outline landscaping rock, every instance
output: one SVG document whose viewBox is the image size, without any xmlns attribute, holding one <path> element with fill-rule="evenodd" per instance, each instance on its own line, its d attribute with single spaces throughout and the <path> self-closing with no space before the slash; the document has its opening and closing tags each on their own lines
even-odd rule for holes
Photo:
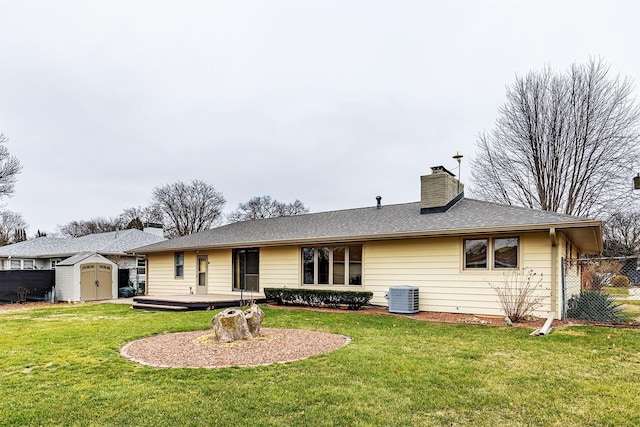
<svg viewBox="0 0 640 427">
<path fill-rule="evenodd" d="M 260 334 L 261 324 L 264 317 L 264 313 L 257 304 L 253 304 L 250 308 L 244 311 L 244 316 L 247 322 L 248 327 L 251 334 L 254 338 Z"/>
<path fill-rule="evenodd" d="M 255 303 L 251 307 L 243 312 L 240 308 L 228 308 L 217 314 L 212 320 L 212 325 L 215 334 L 219 342 L 229 343 L 238 340 L 250 340 L 259 335 L 262 321 L 264 317 L 264 312 Z"/>
<path fill-rule="evenodd" d="M 252 339 L 253 337 L 249 329 L 247 322 L 241 309 L 237 308 L 228 308 L 217 314 L 212 320 L 212 327 L 219 342 L 229 343 L 238 340 Z"/>
</svg>

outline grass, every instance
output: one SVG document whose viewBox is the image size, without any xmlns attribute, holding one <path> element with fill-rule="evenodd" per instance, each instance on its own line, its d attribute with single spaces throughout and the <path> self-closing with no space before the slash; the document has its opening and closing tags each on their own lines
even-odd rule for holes
<svg viewBox="0 0 640 427">
<path fill-rule="evenodd" d="M 230 425 L 243 422 L 261 426 L 313 425 L 317 426 L 480 425 L 549 425 L 640 426 L 637 404 L 640 394 L 640 334 L 639 330 L 596 327 L 562 327 L 545 337 L 531 337 L 529 329 L 427 323 L 404 318 L 361 313 L 331 313 L 265 308 L 265 327 L 309 328 L 352 336 L 354 342 L 334 352 L 293 363 L 252 368 L 198 369 L 163 369 L 143 366 L 119 357 L 119 348 L 128 341 L 160 333 L 207 329 L 214 312 L 165 313 L 133 311 L 127 305 L 93 304 L 15 311 L 0 314 L 0 371 L 3 397 L 0 401 L 0 425 Z"/>
<path fill-rule="evenodd" d="M 627 297 L 630 295 L 629 292 L 629 288 L 624 288 L 608 286 L 604 286 L 606 287 L 602 287 L 602 292 L 610 295 L 616 297 Z"/>
<path fill-rule="evenodd" d="M 608 286 L 602 288 L 602 292 L 610 295 L 613 297 L 620 297 L 616 301 L 616 303 L 621 304 L 622 312 L 623 310 L 622 317 L 626 320 L 632 322 L 640 322 L 640 300 L 627 300 L 623 298 L 629 297 L 629 288 L 619 288 Z"/>
</svg>

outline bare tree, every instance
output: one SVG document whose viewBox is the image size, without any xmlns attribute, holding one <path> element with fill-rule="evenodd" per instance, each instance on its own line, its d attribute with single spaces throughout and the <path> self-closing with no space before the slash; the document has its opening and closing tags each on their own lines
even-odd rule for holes
<svg viewBox="0 0 640 427">
<path fill-rule="evenodd" d="M 15 232 L 18 230 L 23 230 L 28 226 L 21 215 L 22 214 L 6 210 L 0 211 L 0 246 L 1 246 L 17 242 L 13 239 L 16 238 L 20 239 L 22 235 L 22 231 Z"/>
<path fill-rule="evenodd" d="M 559 74 L 547 68 L 540 72 L 531 72 L 524 77 L 517 77 L 515 82 L 507 88 L 507 100 L 500 110 L 494 129 L 479 136 L 477 157 L 472 170 L 474 193 L 487 200 L 574 215 L 597 215 L 605 211 L 613 211 L 630 195 L 629 186 L 630 177 L 638 164 L 640 132 L 639 128 L 640 110 L 633 97 L 633 85 L 630 79 L 609 78 L 609 67 L 602 61 L 593 59 L 584 65 L 574 64 L 566 74 Z"/>
<path fill-rule="evenodd" d="M 283 203 L 271 198 L 270 196 L 258 196 L 251 198 L 247 203 L 240 203 L 238 208 L 227 216 L 228 222 L 234 222 L 258 219 L 298 215 L 308 213 L 309 211 L 302 202 L 296 199 L 293 203 Z"/>
<path fill-rule="evenodd" d="M 627 256 L 637 254 L 640 250 L 640 211 L 619 211 L 612 214 L 604 221 L 603 228 L 604 247 L 603 256 Z"/>
<path fill-rule="evenodd" d="M 200 180 L 194 180 L 188 184 L 180 181 L 155 188 L 153 192 L 153 206 L 161 211 L 164 217 L 165 234 L 170 237 L 182 236 L 209 229 L 220 221 L 225 200 L 222 194 L 212 186 Z"/>
<path fill-rule="evenodd" d="M 91 234 L 101 233 L 115 231 L 125 228 L 119 218 L 108 218 L 98 217 L 88 220 L 72 221 L 62 226 L 59 226 L 59 231 L 63 236 L 70 237 L 79 237 Z"/>
<path fill-rule="evenodd" d="M 163 220 L 163 214 L 157 205 L 150 205 L 152 206 L 143 207 L 139 206 L 137 207 L 125 208 L 119 217 L 119 218 L 125 229 L 135 228 L 143 231 L 144 223 L 158 223 L 162 224 Z"/>
<path fill-rule="evenodd" d="M 9 140 L 4 134 L 0 133 L 0 197 L 5 196 L 10 196 L 14 193 L 14 189 L 16 180 L 16 175 L 21 172 L 22 167 L 20 161 L 14 156 L 10 155 L 9 151 L 5 144 Z"/>
</svg>

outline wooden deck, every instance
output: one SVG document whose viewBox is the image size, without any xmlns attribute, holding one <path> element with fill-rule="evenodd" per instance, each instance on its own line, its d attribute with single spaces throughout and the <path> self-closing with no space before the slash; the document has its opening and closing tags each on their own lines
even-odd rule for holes
<svg viewBox="0 0 640 427">
<path fill-rule="evenodd" d="M 136 309 L 170 311 L 180 311 L 209 310 L 230 307 L 238 307 L 247 304 L 249 299 L 247 294 L 243 295 L 245 299 L 244 303 L 241 299 L 241 295 L 207 295 L 185 294 L 187 295 L 137 296 L 133 298 L 132 308 Z M 258 303 L 264 303 L 266 299 L 262 298 L 253 300 Z"/>
</svg>

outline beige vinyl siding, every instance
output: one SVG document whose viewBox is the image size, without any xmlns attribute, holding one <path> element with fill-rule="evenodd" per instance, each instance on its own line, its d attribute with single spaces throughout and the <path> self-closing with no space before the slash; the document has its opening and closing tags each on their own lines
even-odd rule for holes
<svg viewBox="0 0 640 427">
<path fill-rule="evenodd" d="M 420 295 L 420 311 L 427 311 L 477 314 L 503 315 L 495 289 L 489 283 L 500 286 L 511 270 L 495 269 L 464 269 L 463 237 L 441 237 L 436 238 L 372 241 L 363 243 L 363 286 L 304 286 L 312 288 L 363 290 L 375 293 L 371 303 L 386 306 L 388 302 L 384 295 L 391 286 L 406 285 L 418 287 Z M 539 293 L 544 297 L 543 304 L 534 314 L 546 317 L 551 307 L 561 307 L 561 263 L 565 238 L 558 234 L 558 257 L 556 267 L 551 267 L 552 249 L 549 232 L 506 234 L 500 237 L 519 236 L 519 268 L 531 268 L 543 279 Z M 301 250 L 299 246 L 285 246 L 260 248 L 260 291 L 266 287 L 285 287 L 295 288 L 301 286 Z M 174 278 L 174 252 L 148 255 L 148 293 L 153 294 L 187 294 L 196 282 L 196 253 L 185 251 L 184 278 Z M 208 294 L 233 295 L 232 249 L 206 251 L 209 261 Z M 552 268 L 556 269 L 556 287 L 552 290 Z"/>
<path fill-rule="evenodd" d="M 427 311 L 502 315 L 496 292 L 488 283 L 502 284 L 506 270 L 479 269 L 475 270 L 463 270 L 463 239 L 458 237 L 430 238 L 410 240 L 367 242 L 364 249 L 364 276 L 365 290 L 374 292 L 373 304 L 388 305 L 384 295 L 390 286 L 406 285 L 418 287 L 420 295 L 420 311 Z M 550 306 L 550 241 L 547 233 L 520 234 L 520 267 L 528 267 L 543 275 L 542 292 L 545 297 L 544 305 L 538 311 L 539 315 L 546 314 Z"/>
<path fill-rule="evenodd" d="M 285 247 L 274 247 L 260 248 L 259 259 L 259 286 L 260 292 L 254 296 L 263 296 L 262 288 L 267 287 L 299 287 L 299 246 L 287 246 Z M 238 292 L 233 290 L 233 269 L 232 250 L 219 250 L 208 252 L 209 260 L 209 294 L 232 295 Z"/>
<path fill-rule="evenodd" d="M 269 247 L 260 249 L 260 291 L 264 288 L 279 287 L 295 288 L 299 286 L 301 282 L 300 269 L 301 249 L 297 246 L 287 246 L 283 247 Z"/>
<path fill-rule="evenodd" d="M 147 293 L 151 295 L 181 295 L 189 294 L 190 290 L 190 286 L 193 290 L 195 286 L 196 264 L 196 256 L 194 252 L 184 252 L 184 273 L 183 277 L 175 277 L 175 263 L 174 252 L 167 253 L 149 254 L 147 258 L 148 263 L 147 272 L 148 276 L 147 285 Z"/>
<path fill-rule="evenodd" d="M 208 294 L 227 295 L 232 295 L 232 252 L 229 248 L 228 250 L 220 250 L 210 251 L 207 253 L 209 262 L 208 277 Z"/>
<path fill-rule="evenodd" d="M 193 289 L 196 285 L 196 253 L 192 252 L 185 252 L 184 260 L 184 278 L 174 278 L 174 252 L 170 253 L 154 254 L 148 254 L 148 293 L 155 295 L 188 294 L 190 285 Z M 276 247 L 260 248 L 260 291 L 265 287 L 298 287 L 300 280 L 300 249 L 296 246 L 288 246 L 286 247 Z M 197 255 L 207 255 L 209 263 L 208 268 L 208 284 L 207 293 L 219 295 L 233 295 L 237 293 L 233 288 L 233 272 L 232 249 L 199 252 Z M 263 296 L 262 291 L 255 296 Z"/>
<path fill-rule="evenodd" d="M 524 234 L 522 240 L 526 243 L 523 247 L 522 268 L 532 269 L 536 274 L 536 281 L 541 274 L 543 279 L 537 294 L 545 297 L 542 301 L 542 306 L 535 311 L 533 315 L 546 318 L 551 310 L 556 311 L 556 319 L 562 314 L 558 312 L 557 298 L 560 292 L 561 276 L 557 270 L 554 276 L 551 271 L 559 266 L 560 256 L 558 253 L 556 267 L 552 266 L 552 253 L 554 249 L 551 242 L 551 238 L 548 232 Z"/>
</svg>

